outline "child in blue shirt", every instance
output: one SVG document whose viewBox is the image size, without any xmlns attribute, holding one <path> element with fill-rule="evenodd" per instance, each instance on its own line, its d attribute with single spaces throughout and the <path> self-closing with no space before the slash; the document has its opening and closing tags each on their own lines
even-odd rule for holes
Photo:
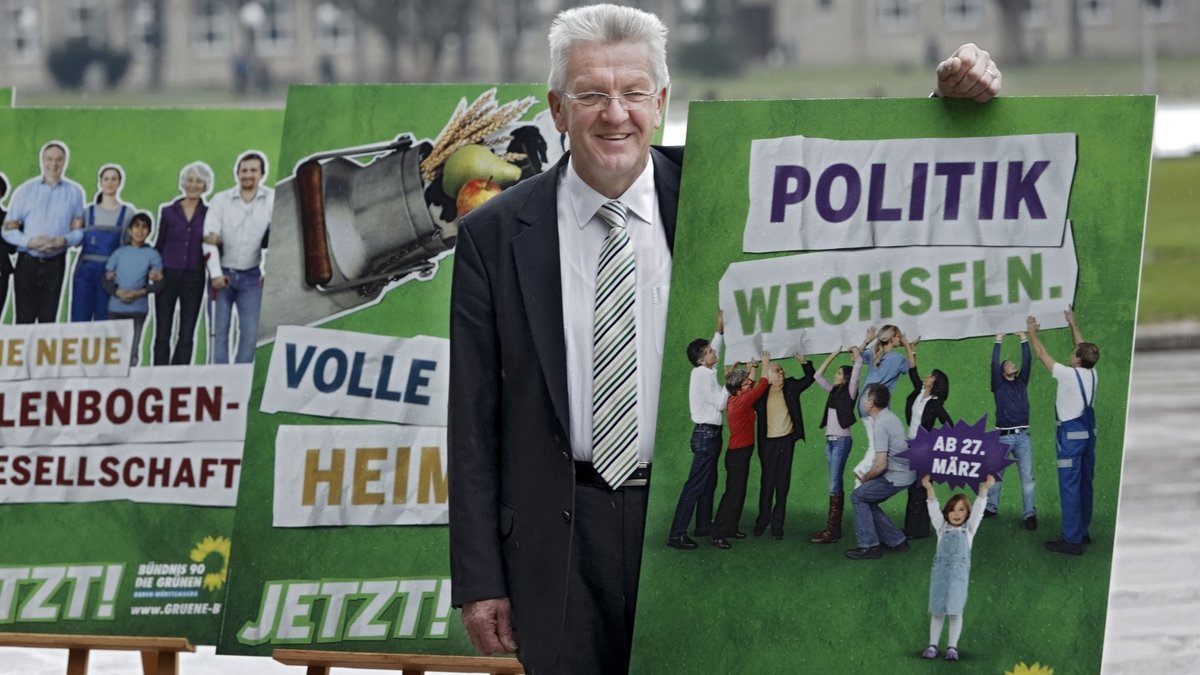
<svg viewBox="0 0 1200 675">
<path fill-rule="evenodd" d="M 162 279 L 162 257 L 156 249 L 145 244 L 152 230 L 152 221 L 148 213 L 138 212 L 131 220 L 129 226 L 130 243 L 119 248 L 112 253 L 105 265 L 105 287 L 111 295 L 108 305 L 108 315 L 110 319 L 132 319 L 134 323 L 134 333 L 131 351 L 131 366 L 137 366 L 143 326 L 149 309 L 148 295 L 156 290 Z"/>
</svg>

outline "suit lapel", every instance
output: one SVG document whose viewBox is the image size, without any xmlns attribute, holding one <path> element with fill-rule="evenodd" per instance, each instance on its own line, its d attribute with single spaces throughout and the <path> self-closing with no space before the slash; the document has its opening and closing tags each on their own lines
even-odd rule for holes
<svg viewBox="0 0 1200 675">
<path fill-rule="evenodd" d="M 568 394 L 557 215 L 557 187 L 560 173 L 567 159 L 565 155 L 556 166 L 531 180 L 538 182 L 517 214 L 525 229 L 512 239 L 514 263 L 527 323 L 533 338 L 533 344 L 557 417 L 564 431 L 569 433 L 570 423 Z"/>
<path fill-rule="evenodd" d="M 655 186 L 661 217 L 669 249 L 673 252 L 677 215 L 681 171 L 679 165 L 672 162 L 653 147 L 650 152 L 654 164 Z"/>
</svg>

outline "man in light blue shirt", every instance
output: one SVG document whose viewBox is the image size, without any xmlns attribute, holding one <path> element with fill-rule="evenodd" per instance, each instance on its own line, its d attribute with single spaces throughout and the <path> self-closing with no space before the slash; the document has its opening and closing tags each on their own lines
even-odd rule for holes
<svg viewBox="0 0 1200 675">
<path fill-rule="evenodd" d="M 78 184 L 64 177 L 67 161 L 67 147 L 59 141 L 50 141 L 41 148 L 41 175 L 22 183 L 14 193 L 2 232 L 3 240 L 16 247 L 18 255 L 14 276 L 15 319 L 18 324 L 56 322 L 65 272 L 66 248 L 80 245 L 82 240 L 84 192 Z"/>
</svg>

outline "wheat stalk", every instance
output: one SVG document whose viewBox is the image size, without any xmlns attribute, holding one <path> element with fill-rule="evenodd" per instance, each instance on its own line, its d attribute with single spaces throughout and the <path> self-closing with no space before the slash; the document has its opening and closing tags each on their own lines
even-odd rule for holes
<svg viewBox="0 0 1200 675">
<path fill-rule="evenodd" d="M 508 124 L 524 115 L 537 99 L 531 96 L 501 105 L 496 105 L 494 89 L 486 91 L 465 109 L 461 101 L 445 128 L 435 141 L 432 152 L 420 165 L 423 179 L 427 182 L 436 180 L 446 159 L 463 146 L 481 142 Z"/>
</svg>

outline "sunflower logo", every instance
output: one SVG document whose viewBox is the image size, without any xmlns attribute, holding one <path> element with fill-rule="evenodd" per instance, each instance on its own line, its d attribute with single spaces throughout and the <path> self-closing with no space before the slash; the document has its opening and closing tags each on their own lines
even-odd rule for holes
<svg viewBox="0 0 1200 675">
<path fill-rule="evenodd" d="M 1005 675 L 1053 675 L 1054 670 L 1048 666 L 1044 666 L 1037 662 L 1030 666 L 1026 665 L 1023 661 L 1014 667 L 1012 671 L 1006 671 Z"/>
<path fill-rule="evenodd" d="M 203 586 L 206 590 L 214 591 L 220 589 L 227 579 L 231 542 L 227 537 L 205 537 L 190 553 L 190 558 L 197 563 L 205 563 L 206 569 L 212 569 L 219 566 L 219 571 L 209 572 L 204 575 Z M 206 563 L 206 559 L 214 555 L 220 557 L 220 563 L 215 565 Z"/>
</svg>

